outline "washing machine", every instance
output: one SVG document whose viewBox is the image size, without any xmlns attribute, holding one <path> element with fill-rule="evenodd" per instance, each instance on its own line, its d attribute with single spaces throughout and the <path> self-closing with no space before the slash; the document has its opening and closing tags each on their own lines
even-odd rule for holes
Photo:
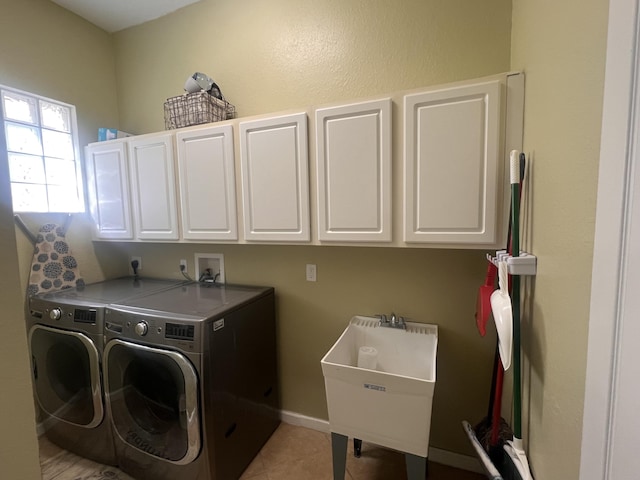
<svg viewBox="0 0 640 480">
<path fill-rule="evenodd" d="M 230 480 L 239 478 L 279 424 L 279 392 L 276 359 L 275 291 L 269 287 L 230 286 L 193 282 L 164 292 L 110 305 L 105 314 L 105 333 L 107 342 L 104 356 L 106 401 L 113 427 L 119 469 L 139 480 Z"/>
<path fill-rule="evenodd" d="M 29 297 L 27 319 L 28 341 L 31 356 L 32 378 L 35 399 L 44 433 L 52 442 L 69 451 L 104 464 L 117 465 L 111 423 L 107 419 L 104 397 L 101 361 L 104 347 L 104 313 L 106 305 L 112 302 L 164 290 L 183 283 L 185 281 L 130 277 L 125 277 Z"/>
</svg>

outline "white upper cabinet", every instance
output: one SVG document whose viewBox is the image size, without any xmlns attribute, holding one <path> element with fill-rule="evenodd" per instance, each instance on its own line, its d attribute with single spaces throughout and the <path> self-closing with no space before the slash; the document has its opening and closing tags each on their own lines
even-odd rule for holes
<svg viewBox="0 0 640 480">
<path fill-rule="evenodd" d="M 300 113 L 244 122 L 240 122 L 240 148 L 242 184 L 244 239 L 251 241 L 306 242 L 310 240 L 309 194 L 309 181 L 307 131 L 307 118 L 305 113 Z"/>
<path fill-rule="evenodd" d="M 392 238 L 391 210 L 392 206 L 391 142 L 391 98 L 321 109 L 316 110 L 316 152 L 318 208 L 318 237 L 320 241 L 361 242 L 389 242 Z"/>
<path fill-rule="evenodd" d="M 85 150 L 85 163 L 87 170 L 87 176 L 89 204 L 95 227 L 94 234 L 97 239 L 133 239 L 133 232 L 131 214 L 129 188 L 129 179 L 126 152 L 126 144 L 123 140 L 104 143 L 96 143 L 87 146 Z"/>
<path fill-rule="evenodd" d="M 179 238 L 173 147 L 173 133 L 163 132 L 164 133 L 134 137 L 128 141 L 132 199 L 136 237 L 142 240 L 175 240 Z"/>
<path fill-rule="evenodd" d="M 501 226 L 500 215 L 503 210 L 498 203 L 500 192 L 498 181 L 502 178 L 501 119 L 502 83 L 498 80 L 407 95 L 404 98 L 404 185 L 405 193 L 404 216 L 404 242 L 418 242 L 454 245 L 494 245 L 499 239 L 498 230 Z"/>
<path fill-rule="evenodd" d="M 95 226 L 95 238 L 108 240 L 255 243 L 302 243 L 434 248 L 502 249 L 506 243 L 509 205 L 508 156 L 512 149 L 522 150 L 524 107 L 524 75 L 516 71 L 439 87 L 394 93 L 386 98 L 316 107 L 313 118 L 313 152 L 309 152 L 307 112 L 274 114 L 90 144 L 85 149 L 89 203 Z"/>
<path fill-rule="evenodd" d="M 231 124 L 190 130 L 181 130 L 176 133 L 182 235 L 185 240 L 238 240 L 233 139 L 233 130 Z"/>
</svg>

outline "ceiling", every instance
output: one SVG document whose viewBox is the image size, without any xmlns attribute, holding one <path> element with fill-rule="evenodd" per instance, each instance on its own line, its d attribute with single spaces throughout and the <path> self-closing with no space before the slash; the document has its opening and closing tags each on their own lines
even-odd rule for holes
<svg viewBox="0 0 640 480">
<path fill-rule="evenodd" d="M 55 3 L 66 9 L 71 11 L 104 30 L 111 33 L 161 17 L 200 0 L 51 0 Z"/>
</svg>

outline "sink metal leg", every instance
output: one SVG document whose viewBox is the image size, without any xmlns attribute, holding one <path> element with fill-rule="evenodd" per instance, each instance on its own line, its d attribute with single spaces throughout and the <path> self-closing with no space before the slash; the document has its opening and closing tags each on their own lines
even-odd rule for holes
<svg viewBox="0 0 640 480">
<path fill-rule="evenodd" d="M 407 480 L 425 480 L 427 477 L 427 471 L 428 465 L 426 457 L 422 457 L 408 453 L 405 453 L 405 458 L 407 473 Z"/>
<path fill-rule="evenodd" d="M 361 457 L 362 445 L 362 440 L 360 439 L 354 438 L 353 442 L 354 446 L 354 455 L 357 459 Z"/>
<path fill-rule="evenodd" d="M 332 449 L 333 471 L 333 480 L 344 480 L 345 476 L 348 437 L 347 436 L 331 432 Z"/>
</svg>

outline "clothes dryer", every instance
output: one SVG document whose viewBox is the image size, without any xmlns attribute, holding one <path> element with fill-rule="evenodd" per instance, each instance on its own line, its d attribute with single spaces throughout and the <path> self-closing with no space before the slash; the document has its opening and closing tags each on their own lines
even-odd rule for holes
<svg viewBox="0 0 640 480">
<path fill-rule="evenodd" d="M 106 416 L 103 387 L 101 362 L 104 346 L 104 313 L 106 305 L 115 301 L 148 294 L 184 283 L 177 280 L 125 277 L 29 297 L 27 319 L 28 341 L 31 358 L 33 388 L 44 433 L 52 442 L 69 451 L 104 464 L 117 465 L 114 446 L 111 425 Z"/>
<path fill-rule="evenodd" d="M 119 469 L 140 480 L 229 480 L 239 478 L 279 424 L 279 395 L 276 360 L 275 302 L 273 288 L 230 286 L 194 282 L 155 294 L 109 306 L 106 312 L 105 383 L 107 406 L 113 426 Z"/>
</svg>

